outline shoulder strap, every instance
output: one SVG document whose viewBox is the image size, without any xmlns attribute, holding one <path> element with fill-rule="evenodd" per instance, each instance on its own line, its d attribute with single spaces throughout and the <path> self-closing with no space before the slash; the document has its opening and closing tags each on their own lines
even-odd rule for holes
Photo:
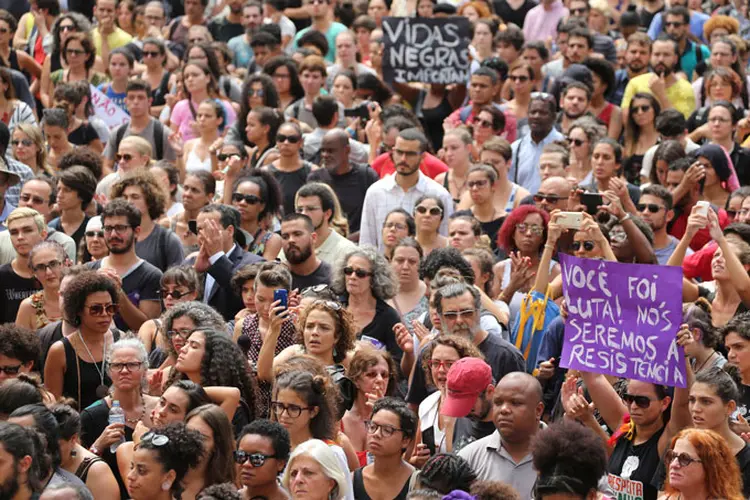
<svg viewBox="0 0 750 500">
<path fill-rule="evenodd" d="M 295 119 L 299 119 L 300 111 L 300 109 L 303 104 L 303 100 L 301 98 L 293 107 L 292 114 Z"/>
<path fill-rule="evenodd" d="M 113 151 L 117 152 L 120 143 L 124 137 L 128 125 L 127 123 L 122 125 L 117 129 L 115 133 L 115 137 Z"/>
<path fill-rule="evenodd" d="M 702 45 L 701 45 L 694 41 L 696 53 L 696 63 L 698 64 L 702 62 L 703 58 Z"/>
<path fill-rule="evenodd" d="M 159 120 L 155 120 L 154 127 L 154 140 L 155 146 L 156 160 L 160 160 L 163 159 L 163 142 L 164 128 Z"/>
<path fill-rule="evenodd" d="M 175 18 L 171 26 L 170 27 L 168 35 L 169 40 L 173 40 L 172 39 L 177 28 L 181 22 L 181 20 L 183 16 L 177 16 L 179 17 Z"/>
</svg>

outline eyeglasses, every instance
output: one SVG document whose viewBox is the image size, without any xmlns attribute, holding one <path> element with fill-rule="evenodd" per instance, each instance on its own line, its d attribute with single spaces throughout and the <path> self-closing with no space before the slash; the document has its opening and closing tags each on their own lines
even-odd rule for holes
<svg viewBox="0 0 750 500">
<path fill-rule="evenodd" d="M 188 295 L 194 291 L 193 289 L 189 289 L 189 290 L 185 292 L 181 292 L 175 289 L 176 290 L 161 289 L 160 292 L 162 298 L 167 298 L 165 297 L 171 296 L 173 299 L 178 300 Z"/>
<path fill-rule="evenodd" d="M 144 58 L 149 57 L 158 57 L 162 54 L 160 52 L 156 51 L 143 51 L 142 53 Z"/>
<path fill-rule="evenodd" d="M 95 316 L 115 315 L 119 310 L 119 306 L 116 304 L 106 304 L 108 305 L 100 304 L 94 304 L 87 307 L 90 315 Z"/>
<path fill-rule="evenodd" d="M 0 372 L 2 372 L 7 375 L 17 375 L 22 365 L 20 363 L 19 365 L 13 366 L 0 366 Z"/>
<path fill-rule="evenodd" d="M 155 447 L 161 447 L 169 443 L 170 440 L 167 436 L 150 431 L 144 434 L 141 438 L 140 442 L 145 444 L 149 444 Z"/>
<path fill-rule="evenodd" d="M 350 276 L 354 273 L 358 278 L 363 279 L 373 275 L 372 271 L 367 271 L 363 269 L 357 268 L 356 269 L 350 266 L 346 266 L 343 271 L 346 276 Z"/>
<path fill-rule="evenodd" d="M 276 138 L 276 142 L 278 143 L 282 143 L 287 142 L 291 144 L 295 144 L 299 142 L 302 138 L 298 135 L 289 135 L 289 136 L 282 134 L 277 134 Z"/>
<path fill-rule="evenodd" d="M 475 124 L 482 128 L 490 128 L 494 125 L 492 121 L 484 120 L 477 120 L 476 119 Z"/>
<path fill-rule="evenodd" d="M 62 32 L 72 31 L 73 32 L 77 31 L 77 27 L 74 25 L 60 25 L 59 27 L 59 31 Z"/>
<path fill-rule="evenodd" d="M 384 228 L 387 229 L 407 230 L 408 229 L 407 225 L 395 222 L 388 222 L 384 224 Z"/>
<path fill-rule="evenodd" d="M 582 146 L 586 141 L 582 139 L 576 138 L 569 138 L 568 141 L 575 146 L 578 147 Z"/>
<path fill-rule="evenodd" d="M 46 200 L 37 196 L 33 196 L 29 194 L 21 194 L 19 199 L 25 203 L 42 204 L 48 204 L 48 200 Z"/>
<path fill-rule="evenodd" d="M 469 189 L 477 188 L 481 188 L 486 186 L 489 184 L 489 180 L 485 179 L 481 180 L 471 181 L 466 182 Z"/>
<path fill-rule="evenodd" d="M 125 369 L 129 372 L 133 372 L 141 368 L 142 364 L 141 362 L 116 362 L 112 363 L 108 363 L 111 369 L 116 372 L 121 372 L 125 370 Z"/>
<path fill-rule="evenodd" d="M 649 407 L 652 401 L 652 399 L 647 396 L 625 394 L 621 397 L 626 403 L 628 405 L 635 403 L 638 408 L 644 409 Z"/>
<path fill-rule="evenodd" d="M 118 224 L 116 225 L 107 225 L 103 226 L 103 231 L 105 234 L 115 232 L 119 234 L 124 234 L 127 230 L 131 228 L 131 226 L 124 224 Z"/>
<path fill-rule="evenodd" d="M 651 213 L 658 213 L 661 209 L 666 208 L 656 204 L 644 204 L 640 203 L 636 205 L 636 207 L 638 212 L 644 212 L 642 211 L 647 210 Z"/>
<path fill-rule="evenodd" d="M 87 53 L 85 50 L 81 49 L 66 49 L 65 53 L 69 56 L 78 56 L 83 55 Z"/>
<path fill-rule="evenodd" d="M 48 269 L 53 271 L 57 269 L 61 266 L 62 262 L 58 260 L 53 260 L 47 263 L 41 263 L 33 266 L 32 269 L 35 272 L 46 272 Z"/>
<path fill-rule="evenodd" d="M 167 331 L 167 336 L 171 339 L 175 336 L 177 336 L 185 340 L 192 334 L 193 330 L 189 329 L 190 330 L 171 330 Z"/>
<path fill-rule="evenodd" d="M 592 241 L 574 241 L 572 244 L 572 248 L 574 251 L 578 251 L 582 248 L 580 247 L 583 246 L 584 250 L 588 252 L 590 252 L 595 249 L 596 244 Z"/>
<path fill-rule="evenodd" d="M 537 193 L 533 198 L 535 202 L 540 203 L 543 201 L 547 201 L 549 203 L 556 203 L 561 200 L 567 198 L 567 197 L 550 194 Z"/>
<path fill-rule="evenodd" d="M 523 75 L 512 75 L 508 77 L 511 81 L 516 82 L 524 83 L 530 80 L 529 76 Z"/>
<path fill-rule="evenodd" d="M 25 147 L 30 147 L 34 144 L 32 140 L 28 139 L 23 139 L 21 140 L 15 139 L 11 141 L 11 145 L 14 147 L 19 147 L 17 146 L 22 145 Z"/>
<path fill-rule="evenodd" d="M 340 311 L 342 308 L 341 304 L 338 303 L 333 301 L 321 299 L 317 299 L 310 305 L 322 305 L 334 311 Z"/>
<path fill-rule="evenodd" d="M 444 367 L 446 371 L 450 369 L 456 361 L 445 360 L 431 360 L 427 363 L 431 368 L 437 370 L 441 368 L 442 367 Z"/>
<path fill-rule="evenodd" d="M 469 318 L 473 317 L 476 311 L 475 309 L 465 309 L 467 310 L 455 311 L 443 311 L 442 316 L 446 319 L 452 320 L 456 320 L 462 318 Z"/>
<path fill-rule="evenodd" d="M 134 158 L 133 155 L 129 154 L 116 154 L 115 157 L 116 162 L 119 162 L 123 160 L 127 162 L 129 162 Z"/>
<path fill-rule="evenodd" d="M 674 450 L 668 450 L 665 454 L 665 464 L 671 464 L 676 458 L 681 467 L 687 467 L 695 462 L 700 463 L 703 461 L 692 457 L 686 453 L 675 453 Z"/>
<path fill-rule="evenodd" d="M 261 202 L 261 200 L 258 196 L 250 194 L 244 194 L 236 192 L 232 194 L 232 201 L 235 203 L 239 203 L 243 201 L 249 205 L 253 205 L 257 204 Z"/>
<path fill-rule="evenodd" d="M 104 236 L 104 232 L 102 231 L 95 231 L 91 230 L 93 231 L 87 231 L 85 232 L 85 236 L 90 238 L 97 237 L 103 238 Z"/>
<path fill-rule="evenodd" d="M 436 206 L 428 208 L 420 205 L 415 208 L 415 212 L 416 212 L 423 215 L 429 212 L 429 215 L 433 216 L 437 216 L 442 215 L 443 211 L 440 207 Z"/>
<path fill-rule="evenodd" d="M 516 225 L 516 230 L 522 233 L 526 233 L 530 231 L 533 235 L 540 236 L 544 233 L 544 229 L 541 225 L 533 224 L 521 223 Z"/>
<path fill-rule="evenodd" d="M 381 430 L 382 437 L 390 437 L 397 431 L 403 432 L 403 429 L 398 428 L 390 425 L 384 424 L 378 424 L 372 421 L 364 421 L 368 434 L 374 434 Z"/>
<path fill-rule="evenodd" d="M 282 415 L 284 411 L 287 413 L 288 417 L 293 419 L 298 418 L 301 414 L 303 410 L 311 410 L 315 407 L 303 407 L 296 405 L 292 404 L 288 405 L 276 401 L 272 401 L 270 407 L 271 410 L 277 417 Z"/>
<path fill-rule="evenodd" d="M 633 113 L 645 113 L 651 110 L 653 106 L 649 105 L 643 105 L 639 106 L 632 106 L 631 108 Z"/>
<path fill-rule="evenodd" d="M 235 463 L 242 465 L 249 461 L 251 465 L 255 468 L 262 467 L 265 463 L 267 459 L 272 458 L 276 458 L 276 455 L 267 455 L 260 453 L 248 453 L 244 451 L 240 450 L 233 451 L 233 454 Z"/>
<path fill-rule="evenodd" d="M 233 157 L 240 157 L 240 155 L 235 153 L 231 154 L 223 154 L 223 153 L 217 155 L 217 159 L 220 161 L 226 161 Z"/>
<path fill-rule="evenodd" d="M 263 98 L 265 93 L 263 89 L 249 89 L 248 92 L 248 97 L 252 97 L 254 96 Z"/>
</svg>

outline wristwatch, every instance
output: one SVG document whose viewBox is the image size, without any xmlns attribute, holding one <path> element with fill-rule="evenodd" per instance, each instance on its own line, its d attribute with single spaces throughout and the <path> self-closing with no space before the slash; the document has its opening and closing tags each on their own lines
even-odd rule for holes
<svg viewBox="0 0 750 500">
<path fill-rule="evenodd" d="M 89 451 L 98 456 L 102 456 L 102 452 L 94 445 L 92 445 L 89 449 Z"/>
</svg>

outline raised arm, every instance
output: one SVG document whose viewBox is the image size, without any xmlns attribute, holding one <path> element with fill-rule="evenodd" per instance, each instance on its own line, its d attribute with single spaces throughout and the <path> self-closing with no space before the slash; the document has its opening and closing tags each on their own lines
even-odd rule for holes
<svg viewBox="0 0 750 500">
<path fill-rule="evenodd" d="M 693 424 L 689 408 L 689 397 L 690 389 L 694 380 L 694 374 L 690 362 L 690 357 L 685 353 L 684 360 L 687 379 L 685 388 L 675 387 L 670 419 L 659 441 L 658 445 L 659 455 L 662 457 L 673 437 L 681 430 Z M 689 325 L 682 324 L 677 334 L 677 343 L 684 348 L 688 348 L 695 340 L 688 326 Z"/>
<path fill-rule="evenodd" d="M 240 389 L 235 387 L 217 386 L 213 386 L 204 388 L 210 399 L 225 412 L 229 420 L 231 421 L 237 408 L 241 398 Z"/>
<path fill-rule="evenodd" d="M 257 377 L 258 381 L 273 382 L 273 366 L 275 349 L 280 335 L 283 322 L 288 318 L 289 310 L 281 305 L 279 300 L 272 302 L 270 313 L 270 324 L 258 356 L 258 360 L 256 364 Z"/>
<path fill-rule="evenodd" d="M 731 280 L 731 282 L 737 291 L 742 301 L 746 306 L 750 305 L 750 277 L 747 271 L 724 236 L 723 232 L 719 224 L 717 214 L 709 208 L 708 213 L 708 220 L 710 235 L 718 244 L 726 264 L 726 268 Z"/>
<path fill-rule="evenodd" d="M 619 428 L 623 421 L 624 416 L 628 413 L 627 408 L 615 390 L 605 377 L 604 375 L 586 372 L 582 372 L 582 376 L 594 404 L 599 410 L 601 416 L 610 429 L 615 430 Z"/>
</svg>

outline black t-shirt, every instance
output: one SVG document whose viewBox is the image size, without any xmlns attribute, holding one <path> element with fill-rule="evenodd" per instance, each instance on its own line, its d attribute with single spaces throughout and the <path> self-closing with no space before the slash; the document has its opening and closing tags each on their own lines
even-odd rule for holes
<svg viewBox="0 0 750 500">
<path fill-rule="evenodd" d="M 49 227 L 57 231 L 59 231 L 71 237 L 74 241 L 77 249 L 85 234 L 85 229 L 87 225 L 90 218 L 89 216 L 85 216 L 82 222 L 76 230 L 71 234 L 66 233 L 62 225 L 61 218 L 58 217 L 50 222 Z"/>
<path fill-rule="evenodd" d="M 362 330 L 361 335 L 371 337 L 381 342 L 392 356 L 398 367 L 403 354 L 403 352 L 397 344 L 393 330 L 394 325 L 400 322 L 401 318 L 396 310 L 383 301 L 378 299 L 376 303 L 376 313 L 371 323 Z"/>
<path fill-rule="evenodd" d="M 518 9 L 514 9 L 508 4 L 507 0 L 496 0 L 492 2 L 495 13 L 507 24 L 512 23 L 522 29 L 523 29 L 526 15 L 537 3 L 531 0 L 526 0 Z"/>
<path fill-rule="evenodd" d="M 230 23 L 226 18 L 222 17 L 214 20 L 208 23 L 208 28 L 215 41 L 223 42 L 225 43 L 237 36 L 244 34 L 245 31 L 241 24 Z"/>
<path fill-rule="evenodd" d="M 645 8 L 641 8 L 638 12 L 640 20 L 640 26 L 648 30 L 654 17 L 655 17 L 657 13 L 664 11 L 664 7 L 660 8 L 660 9 L 653 13 L 648 12 Z"/>
<path fill-rule="evenodd" d="M 453 447 L 453 453 L 457 453 L 465 446 L 479 439 L 481 439 L 493 433 L 496 429 L 493 421 L 478 421 L 465 417 L 456 419 L 454 428 Z"/>
<path fill-rule="evenodd" d="M 21 303 L 26 298 L 42 288 L 35 278 L 24 278 L 15 273 L 12 268 L 12 264 L 8 263 L 0 266 L 0 324 L 5 323 L 14 323 Z"/>
<path fill-rule="evenodd" d="M 341 206 L 347 217 L 351 233 L 358 232 L 360 228 L 365 195 L 368 188 L 379 179 L 377 174 L 369 165 L 351 163 L 351 171 L 343 175 L 333 175 L 325 168 L 318 169 L 310 173 L 307 178 L 308 182 L 322 182 L 328 184 L 338 196 Z"/>
<path fill-rule="evenodd" d="M 93 126 L 89 123 L 83 123 L 81 126 L 69 133 L 68 138 L 69 142 L 75 145 L 86 146 L 95 140 L 100 138 Z"/>
<path fill-rule="evenodd" d="M 632 500 L 657 500 L 658 489 L 652 485 L 654 478 L 658 473 L 658 468 L 661 461 L 658 450 L 658 442 L 665 428 L 662 428 L 644 443 L 634 446 L 632 441 L 622 436 L 617 442 L 608 462 L 609 484 L 615 494 L 615 498 L 628 498 Z"/>
<path fill-rule="evenodd" d="M 324 261 L 320 261 L 320 266 L 311 274 L 303 276 L 290 271 L 292 276 L 292 289 L 297 289 L 301 291 L 305 288 L 321 284 L 329 284 L 332 276 L 332 269 L 330 265 Z"/>
<path fill-rule="evenodd" d="M 122 287 L 131 302 L 132 302 L 137 308 L 142 300 L 159 300 L 160 281 L 163 273 L 157 268 L 144 260 L 142 260 L 122 278 Z M 127 331 L 130 329 L 125 322 L 119 312 L 114 318 L 116 326 L 123 331 Z M 85 264 L 91 269 L 96 270 L 101 269 L 101 261 L 96 261 Z"/>
<path fill-rule="evenodd" d="M 283 214 L 295 213 L 295 197 L 297 192 L 302 186 L 306 184 L 308 176 L 312 171 L 312 164 L 308 162 L 302 162 L 302 167 L 292 172 L 281 171 L 272 165 L 267 168 L 278 182 L 281 188 L 283 200 Z"/>
</svg>

